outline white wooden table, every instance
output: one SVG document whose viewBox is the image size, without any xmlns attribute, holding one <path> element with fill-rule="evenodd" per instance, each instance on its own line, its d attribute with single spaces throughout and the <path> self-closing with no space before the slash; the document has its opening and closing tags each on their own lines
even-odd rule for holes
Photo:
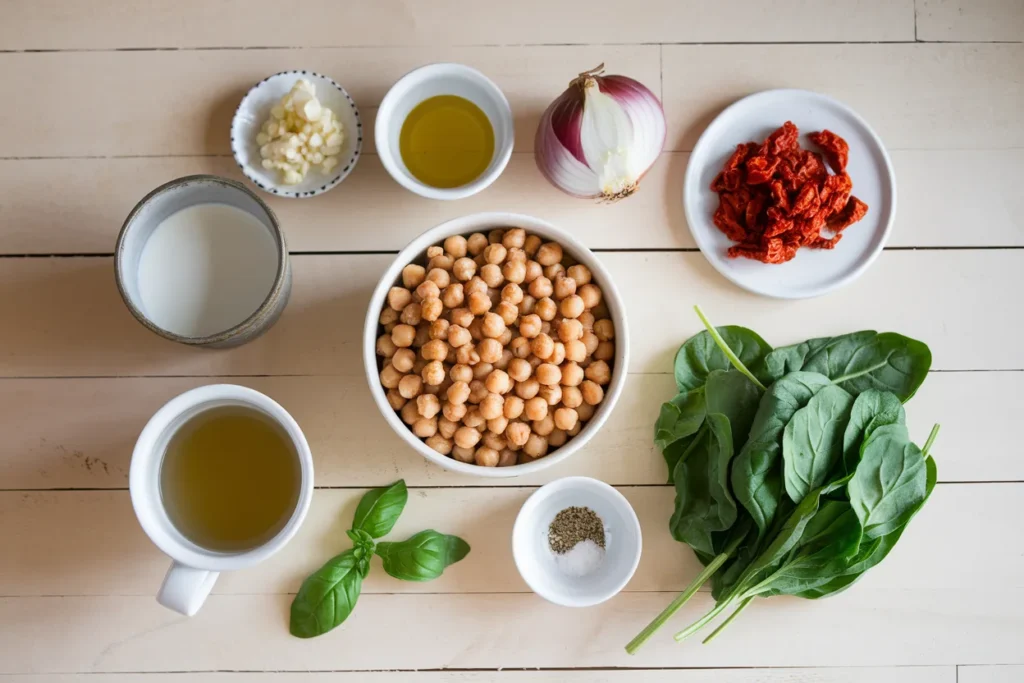
<svg viewBox="0 0 1024 683">
<path fill-rule="evenodd" d="M 589 0 L 555 1 L 271 0 L 0 0 L 0 625 L 0 683 L 191 683 L 450 682 L 554 683 L 558 681 L 944 683 L 1005 683 L 1024 680 L 1024 455 L 1020 443 L 1024 373 L 1024 2 L 1020 0 Z M 763 600 L 710 646 L 674 644 L 669 626 L 633 658 L 622 646 L 694 576 L 698 562 L 666 530 L 673 494 L 650 436 L 659 403 L 672 395 L 671 354 L 699 328 L 691 304 L 700 302 L 718 324 L 746 324 L 775 344 L 864 328 L 899 331 L 931 344 L 935 370 L 908 409 L 916 438 L 941 421 L 936 493 L 891 557 L 851 591 L 826 601 Z M 627 301 L 634 351 L 626 390 L 612 418 L 588 449 L 542 476 L 500 481 L 464 478 L 428 465 L 391 433 L 370 400 L 360 364 L 360 326 L 370 291 L 395 250 L 441 220 L 486 209 L 513 209 L 558 222 L 600 252 Z M 249 345 L 223 352 L 192 350 L 158 339 L 132 320 L 115 292 L 111 254 L 117 230 L 133 204 L 156 184 L 191 172 L 241 177 L 230 158 L 227 130 L 234 107 L 251 83 L 278 70 L 310 67 L 348 87 L 369 122 L 389 84 L 417 65 L 444 59 L 481 68 L 505 90 L 516 116 L 517 150 L 500 181 L 475 198 L 444 204 L 415 197 L 389 180 L 367 139 L 359 166 L 340 188 L 314 200 L 269 200 L 282 219 L 293 252 L 294 291 L 286 313 L 268 335 Z M 718 276 L 695 249 L 680 206 L 681 181 L 698 133 L 724 105 L 749 92 L 782 85 L 818 90 L 849 103 L 874 125 L 892 153 L 899 185 L 898 223 L 885 253 L 857 283 L 825 298 L 786 303 L 747 295 Z M 263 566 L 222 577 L 200 615 L 188 620 L 159 607 L 152 597 L 168 563 L 137 527 L 126 488 L 131 446 L 143 423 L 163 401 L 189 387 L 224 380 L 253 386 L 282 402 L 304 427 L 314 451 L 318 489 L 309 517 L 291 546 Z M 569 473 L 595 476 L 619 487 L 636 508 L 645 534 L 644 559 L 624 594 L 584 612 L 551 606 L 529 592 L 512 564 L 509 537 L 514 514 L 535 486 Z M 565 197 L 549 186 L 535 169 L 531 148 L 538 115 L 571 77 L 599 63 L 644 82 L 663 97 L 670 130 L 665 151 L 636 196 L 611 207 Z M 335 632 L 308 642 L 288 636 L 287 610 L 300 579 L 349 542 L 342 532 L 363 490 L 402 477 L 412 489 L 397 535 L 431 526 L 467 538 L 473 553 L 434 583 L 405 584 L 374 570 L 353 617 Z M 704 593 L 672 625 L 708 608 Z"/>
</svg>

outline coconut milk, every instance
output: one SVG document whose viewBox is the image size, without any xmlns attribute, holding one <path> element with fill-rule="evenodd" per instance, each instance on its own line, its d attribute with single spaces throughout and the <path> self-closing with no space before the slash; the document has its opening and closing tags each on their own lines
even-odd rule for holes
<svg viewBox="0 0 1024 683">
<path fill-rule="evenodd" d="M 144 314 L 163 329 L 182 336 L 203 337 L 227 330 L 244 321 L 258 309 L 272 289 L 278 268 L 277 245 L 269 230 L 258 218 L 241 209 L 226 204 L 207 203 L 190 206 L 170 215 L 157 226 L 143 247 L 138 268 L 138 289 Z"/>
</svg>

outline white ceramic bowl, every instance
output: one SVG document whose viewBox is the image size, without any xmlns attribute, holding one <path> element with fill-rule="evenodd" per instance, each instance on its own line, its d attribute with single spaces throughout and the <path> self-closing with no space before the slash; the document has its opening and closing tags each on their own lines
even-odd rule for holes
<svg viewBox="0 0 1024 683">
<path fill-rule="evenodd" d="M 621 393 L 626 379 L 629 350 L 628 327 L 623 302 L 606 268 L 582 243 L 566 232 L 542 220 L 521 214 L 497 212 L 475 214 L 451 220 L 424 232 L 401 251 L 382 277 L 371 298 L 364 326 L 363 355 L 367 378 L 373 398 L 388 424 L 410 447 L 432 462 L 450 470 L 481 477 L 511 477 L 533 473 L 565 460 L 588 442 L 607 420 Z M 610 383 L 605 389 L 605 396 L 594 415 L 577 435 L 548 455 L 532 462 L 506 467 L 484 467 L 461 462 L 436 452 L 415 436 L 389 404 L 379 378 L 380 360 L 376 354 L 376 339 L 384 332 L 378 321 L 390 288 L 400 283 L 402 268 L 413 262 L 425 263 L 426 247 L 441 244 L 447 236 L 469 234 L 507 227 L 520 227 L 545 239 L 559 242 L 565 253 L 588 267 L 593 272 L 593 281 L 600 286 L 615 329 L 615 355 Z"/>
<path fill-rule="evenodd" d="M 603 482 L 587 477 L 566 477 L 547 484 L 530 496 L 521 508 L 513 528 L 512 545 L 514 559 L 520 574 L 533 591 L 550 602 L 568 607 L 586 607 L 604 602 L 621 591 L 632 577 L 639 563 L 642 547 L 641 529 L 637 516 L 628 501 L 615 489 Z M 559 511 L 572 506 L 587 507 L 594 511 L 605 524 L 605 548 L 603 561 L 590 573 L 581 577 L 570 576 L 560 569 L 548 544 L 547 529 Z"/>
<path fill-rule="evenodd" d="M 235 160 L 245 176 L 262 190 L 276 196 L 292 198 L 307 198 L 321 194 L 336 186 L 351 173 L 360 156 L 363 137 L 363 124 L 358 110 L 350 95 L 334 80 L 312 71 L 295 70 L 273 74 L 253 86 L 244 97 L 234 115 L 231 130 L 231 146 Z M 270 117 L 271 108 L 281 100 L 301 77 L 313 82 L 319 102 L 336 113 L 342 125 L 344 137 L 339 164 L 326 175 L 316 168 L 312 168 L 300 184 L 294 185 L 281 184 L 278 170 L 264 170 L 256 138 L 266 120 Z"/>
<path fill-rule="evenodd" d="M 445 200 L 461 199 L 477 193 L 492 184 L 506 167 L 514 147 L 514 125 L 510 105 L 501 90 L 482 73 L 468 66 L 450 63 L 437 63 L 418 68 L 399 79 L 390 89 L 382 101 L 376 117 L 375 130 L 376 147 L 382 163 L 392 177 L 405 188 L 424 197 Z M 475 181 L 456 188 L 437 188 L 422 183 L 411 174 L 403 162 L 399 149 L 399 138 L 403 124 L 413 108 L 428 98 L 440 95 L 455 95 L 473 102 L 486 114 L 494 131 L 495 147 L 490 165 Z"/>
</svg>

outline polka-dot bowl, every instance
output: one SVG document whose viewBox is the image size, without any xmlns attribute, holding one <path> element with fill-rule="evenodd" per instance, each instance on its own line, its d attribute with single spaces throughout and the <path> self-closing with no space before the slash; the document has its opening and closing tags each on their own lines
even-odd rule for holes
<svg viewBox="0 0 1024 683">
<path fill-rule="evenodd" d="M 231 128 L 231 147 L 236 162 L 246 177 L 262 190 L 272 195 L 291 198 L 307 198 L 326 192 L 339 184 L 353 169 L 360 156 L 363 139 L 363 123 L 355 103 L 347 91 L 332 79 L 312 71 L 294 70 L 275 74 L 264 79 L 252 87 L 242 100 L 234 115 Z M 264 170 L 256 138 L 264 123 L 270 116 L 271 108 L 279 102 L 302 77 L 308 80 L 315 86 L 316 95 L 322 105 L 334 111 L 341 123 L 344 137 L 339 163 L 326 175 L 313 166 L 300 184 L 294 185 L 283 185 L 278 169 Z"/>
</svg>

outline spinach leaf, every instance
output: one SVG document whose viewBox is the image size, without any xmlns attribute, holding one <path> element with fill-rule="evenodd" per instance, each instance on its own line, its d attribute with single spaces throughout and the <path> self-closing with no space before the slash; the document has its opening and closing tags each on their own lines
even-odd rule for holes
<svg viewBox="0 0 1024 683">
<path fill-rule="evenodd" d="M 860 394 L 855 400 L 848 425 L 843 438 L 844 466 L 846 473 L 855 471 L 860 455 L 860 447 L 876 428 L 888 424 L 905 424 L 905 411 L 898 397 L 892 393 L 870 389 Z"/>
<path fill-rule="evenodd" d="M 344 622 L 354 609 L 361 590 L 363 575 L 358 569 L 358 562 L 353 550 L 347 550 L 329 561 L 303 582 L 291 606 L 290 631 L 292 635 L 302 638 L 315 637 L 331 630 Z"/>
<path fill-rule="evenodd" d="M 425 530 L 401 542 L 382 542 L 377 545 L 376 552 L 382 559 L 384 570 L 390 575 L 398 579 L 409 581 L 427 581 L 439 577 L 445 568 L 463 559 L 470 551 L 470 546 L 458 536 L 442 534 L 433 530 Z"/>
<path fill-rule="evenodd" d="M 695 434 L 704 420 L 705 408 L 704 388 L 702 387 L 678 395 L 670 401 L 663 404 L 655 428 L 655 445 L 663 451 L 676 441 Z M 670 474 L 674 467 L 674 463 L 669 463 Z"/>
<path fill-rule="evenodd" d="M 820 338 L 777 349 L 766 355 L 758 375 L 764 383 L 775 381 L 788 372 L 799 370 L 823 374 L 855 396 L 871 388 L 894 392 L 904 403 L 912 397 L 926 377 L 931 364 L 931 352 L 926 344 L 896 333 L 867 330 L 829 338 Z"/>
<path fill-rule="evenodd" d="M 843 437 L 854 402 L 853 396 L 834 384 L 824 387 L 813 396 L 803 408 L 798 409 L 785 427 L 783 437 L 783 453 L 784 477 L 786 492 L 794 502 L 800 501 L 814 489 L 824 485 L 842 459 Z"/>
<path fill-rule="evenodd" d="M 717 554 L 711 533 L 729 529 L 736 520 L 737 508 L 728 486 L 728 466 L 733 454 L 732 432 L 728 418 L 720 414 L 708 414 L 698 444 L 686 458 L 680 460 L 674 473 L 676 492 L 675 510 L 670 521 L 670 529 L 674 539 L 687 543 L 697 552 L 709 557 Z"/>
<path fill-rule="evenodd" d="M 729 419 L 734 444 L 742 444 L 746 440 L 763 392 L 744 375 L 736 371 L 713 370 L 709 375 L 704 390 L 705 396 L 706 412 L 722 414 Z"/>
<path fill-rule="evenodd" d="M 363 531 L 376 540 L 390 532 L 405 507 L 408 497 L 407 489 L 404 480 L 400 480 L 386 488 L 373 489 L 364 495 L 357 506 L 353 523 L 353 529 Z"/>
<path fill-rule="evenodd" d="M 674 373 L 679 392 L 687 392 L 704 385 L 710 372 L 714 370 L 728 370 L 731 366 L 729 359 L 716 344 L 708 331 L 704 330 L 687 340 L 676 354 L 674 364 Z M 724 341 L 747 367 L 759 365 L 766 354 L 771 351 L 771 347 L 756 333 L 749 329 L 737 326 L 725 326 L 715 328 Z"/>
<path fill-rule="evenodd" d="M 750 514 L 762 536 L 771 523 L 782 494 L 782 478 L 778 462 L 781 452 L 784 429 L 796 411 L 806 405 L 813 395 L 832 382 L 826 377 L 816 373 L 794 372 L 772 384 L 762 396 L 746 442 L 733 462 L 731 473 L 732 490 L 737 499 Z"/>
<path fill-rule="evenodd" d="M 861 459 L 847 487 L 849 499 L 862 525 L 865 537 L 871 539 L 881 537 L 905 525 L 923 502 L 927 496 L 928 473 L 924 457 L 920 449 L 909 441 L 905 425 L 894 424 L 878 427 L 864 443 L 861 449 Z"/>
</svg>

